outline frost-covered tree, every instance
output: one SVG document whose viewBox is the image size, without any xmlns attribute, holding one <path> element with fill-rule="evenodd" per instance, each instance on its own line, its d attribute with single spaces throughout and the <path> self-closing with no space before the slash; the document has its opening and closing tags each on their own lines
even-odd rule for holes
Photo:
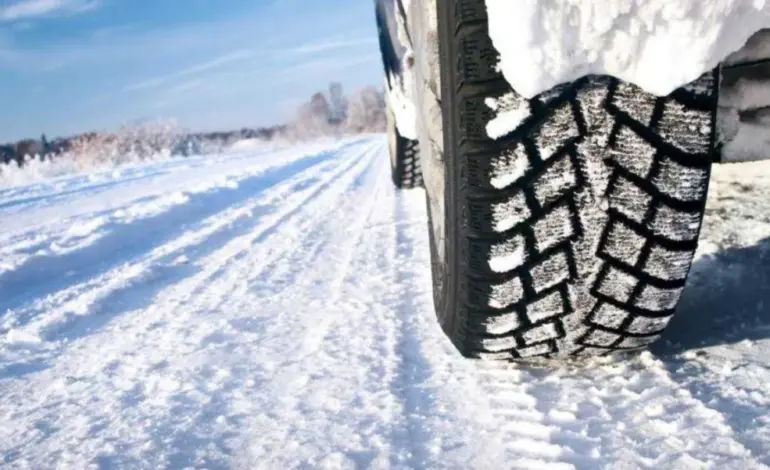
<svg viewBox="0 0 770 470">
<path fill-rule="evenodd" d="M 289 138 L 301 140 L 315 138 L 331 134 L 332 129 L 329 118 L 330 106 L 323 93 L 319 92 L 313 95 L 310 102 L 302 104 L 299 108 L 295 118 L 286 133 Z"/>
<path fill-rule="evenodd" d="M 383 132 L 386 128 L 386 113 L 385 115 L 386 103 L 382 91 L 374 87 L 367 87 L 355 93 L 349 100 L 348 113 L 346 121 L 346 127 L 349 132 L 359 133 L 364 132 Z"/>
<path fill-rule="evenodd" d="M 347 116 L 347 109 L 348 105 L 341 83 L 337 82 L 334 82 L 330 84 L 329 96 L 330 94 L 330 103 L 329 122 L 335 125 L 345 121 Z"/>
<path fill-rule="evenodd" d="M 108 163 L 118 164 L 154 158 L 168 157 L 181 139 L 181 132 L 174 121 L 149 121 L 137 124 L 123 126 L 113 133 L 90 133 L 84 134 L 72 140 L 69 152 L 71 156 L 82 167 L 96 166 Z"/>
</svg>

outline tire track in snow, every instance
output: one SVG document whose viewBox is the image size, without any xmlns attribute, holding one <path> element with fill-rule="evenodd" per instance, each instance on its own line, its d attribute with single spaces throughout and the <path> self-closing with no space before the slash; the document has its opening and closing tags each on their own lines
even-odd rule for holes
<svg viewBox="0 0 770 470">
<path fill-rule="evenodd" d="M 272 294 L 253 293 L 246 287 L 250 284 L 249 277 L 269 274 L 269 270 L 253 270 L 263 250 L 248 252 L 254 255 L 227 270 L 227 275 L 212 282 L 196 299 L 199 308 L 206 312 L 234 312 L 238 315 L 228 321 L 254 336 L 254 345 L 265 348 L 264 342 L 270 343 L 272 337 L 285 338 L 287 334 L 274 333 L 270 334 L 265 333 L 266 326 L 260 323 L 270 323 L 287 318 L 283 314 L 260 319 L 259 313 L 255 312 L 247 318 L 242 318 L 244 307 L 248 311 L 248 306 L 255 305 L 268 301 Z M 346 206 L 338 207 L 330 213 L 324 208 L 335 208 L 348 192 L 347 188 L 353 175 L 370 166 L 370 157 L 365 156 L 352 172 L 332 188 L 323 192 L 323 196 L 314 200 L 311 207 L 303 207 L 302 212 L 307 212 L 318 226 L 330 223 L 327 217 L 331 216 L 332 223 L 340 217 L 350 216 L 351 213 Z M 302 251 L 301 246 L 296 245 L 291 236 L 295 231 L 290 225 L 288 233 L 277 233 L 270 239 L 264 242 L 269 246 L 262 246 L 269 252 L 270 243 L 283 246 L 285 255 Z M 258 364 L 265 361 L 264 354 L 260 354 L 254 359 L 258 369 L 247 374 L 252 377 L 259 377 Z M 252 407 L 259 397 L 250 397 L 246 404 L 234 406 Z M 278 311 L 270 305 L 261 304 L 264 309 L 273 312 Z M 296 292 L 287 292 L 283 294 L 290 298 L 298 296 Z M 317 231 L 311 230 L 304 233 L 305 237 Z M 241 355 L 249 356 L 252 352 L 242 351 Z M 265 406 L 265 409 L 276 409 L 274 405 Z M 229 290 L 232 286 L 236 286 L 233 292 Z M 279 326 L 286 328 L 284 324 L 279 322 Z M 233 352 L 229 351 L 227 357 L 231 356 Z M 223 360 L 227 364 L 233 360 Z M 180 326 L 191 322 L 184 321 Z M 246 306 L 242 304 L 245 298 Z M 298 241 L 305 241 L 304 237 Z"/>
<path fill-rule="evenodd" d="M 696 270 L 692 273 L 676 316 L 670 328 L 653 350 L 663 361 L 672 379 L 708 408 L 722 415 L 724 421 L 731 429 L 735 439 L 743 444 L 757 460 L 766 466 L 770 465 L 770 396 L 766 385 L 770 380 L 770 368 L 766 365 L 767 348 L 763 340 L 767 335 L 764 307 L 766 276 L 766 261 L 760 245 L 710 257 L 706 256 L 696 261 Z M 705 236 L 704 245 L 708 247 L 709 241 Z"/>
<path fill-rule="evenodd" d="M 189 262 L 209 255 L 208 250 L 226 242 L 228 237 L 236 236 L 241 232 L 246 234 L 238 238 L 241 252 L 261 235 L 280 225 L 284 217 L 291 214 L 322 190 L 328 182 L 344 174 L 357 161 L 358 153 L 352 152 L 341 156 L 340 161 L 335 160 L 311 167 L 273 188 L 271 193 L 207 219 L 199 230 L 186 232 L 180 237 L 160 246 L 135 262 L 117 267 L 105 274 L 36 302 L 33 308 L 18 316 L 30 318 L 27 323 L 17 325 L 7 334 L 52 341 L 67 331 L 67 339 L 74 339 L 85 333 L 85 329 L 96 327 L 99 321 L 111 320 L 122 310 L 130 310 L 141 306 L 131 307 L 133 285 L 137 283 L 141 287 L 153 283 L 153 275 L 161 280 L 154 287 L 162 290 L 165 278 L 178 281 L 195 269 Z M 214 257 L 213 261 L 199 261 L 204 272 L 214 274 L 221 261 Z M 266 207 L 266 213 L 259 218 L 252 220 L 252 215 L 257 207 Z M 148 302 L 153 298 L 152 290 L 139 292 L 139 297 Z M 54 344 L 43 355 L 54 356 L 62 345 Z M 45 359 L 29 359 L 25 362 L 39 363 Z M 237 221 L 245 221 L 244 227 L 237 227 Z M 85 324 L 79 329 L 73 321 Z M 307 187 L 316 177 L 318 182 Z M 249 232 L 256 223 L 256 231 Z M 5 338 L 12 343 L 14 338 Z M 199 254 L 194 251 L 204 249 Z M 304 189 L 297 191 L 299 185 Z"/>
<path fill-rule="evenodd" d="M 413 191 L 409 194 L 399 191 L 392 202 L 393 213 L 389 236 L 393 238 L 391 249 L 381 255 L 388 258 L 394 281 L 388 301 L 393 307 L 395 328 L 395 354 L 397 358 L 397 365 L 390 387 L 401 406 L 401 420 L 393 431 L 391 440 L 399 446 L 391 459 L 394 468 L 431 468 L 441 464 L 441 444 L 431 427 L 430 416 L 436 414 L 438 405 L 429 383 L 432 371 L 422 344 L 417 317 L 432 313 L 432 301 L 429 282 L 417 273 L 429 269 L 429 262 L 420 250 L 424 249 L 413 236 L 413 227 L 399 222 L 410 220 L 409 203 L 414 203 L 425 197 L 423 191 Z M 426 230 L 427 224 L 423 217 L 418 230 Z"/>
<path fill-rule="evenodd" d="M 148 199 L 147 193 L 155 195 L 169 192 L 168 185 L 184 190 L 190 182 L 187 176 L 193 176 L 197 182 L 207 181 L 213 170 L 217 175 L 238 178 L 247 177 L 286 165 L 297 159 L 314 155 L 330 148 L 329 144 L 308 144 L 292 148 L 262 149 L 229 152 L 224 154 L 182 158 L 150 163 L 143 163 L 107 170 L 98 170 L 81 175 L 74 175 L 57 178 L 41 183 L 4 190 L 0 188 L 0 200 L 7 201 L 14 196 L 16 206 L 26 200 L 41 202 L 37 207 L 25 207 L 23 212 L 18 212 L 8 219 L 18 221 L 19 215 L 24 215 L 37 208 L 45 211 L 54 201 L 60 210 L 66 204 L 67 219 L 50 222 L 50 217 L 37 217 L 37 222 L 42 222 L 42 226 L 34 227 L 39 231 L 66 226 L 93 215 L 98 216 Z M 7 227 L 0 224 L 2 245 L 6 245 L 19 235 L 17 231 L 18 224 Z M 109 196 L 108 210 L 104 211 L 95 208 L 103 209 L 105 200 L 100 193 L 91 191 L 100 188 L 105 189 L 103 196 Z M 354 145 L 366 139 L 352 139 L 340 145 Z M 63 193 L 82 197 L 62 200 Z M 29 233 L 30 224 L 22 224 L 23 229 Z M 184 179 L 177 178 L 180 173 L 186 174 Z M 118 205 L 112 202 L 114 197 Z M 143 194 L 137 198 L 136 193 Z"/>
<path fill-rule="evenodd" d="M 100 439 L 89 439 L 87 428 L 69 426 L 74 404 L 61 398 L 61 390 L 42 387 L 33 401 L 50 405 L 46 411 L 31 405 L 27 387 L 11 387 L 3 393 L 31 412 L 27 422 L 49 423 L 69 430 L 46 438 L 39 444 L 41 454 L 60 448 L 84 449 L 80 454 L 70 456 L 70 463 L 78 468 L 87 462 L 87 456 L 100 455 L 115 466 L 154 462 L 161 466 L 182 466 L 195 463 L 195 442 L 210 439 L 211 448 L 206 451 L 205 466 L 224 469 L 230 433 L 219 432 L 222 425 L 236 425 L 245 418 L 242 412 L 220 415 L 241 395 L 249 391 L 249 380 L 259 376 L 259 358 L 253 368 L 245 359 L 250 358 L 263 328 L 253 328 L 241 321 L 256 298 L 247 291 L 233 292 L 227 289 L 239 278 L 244 281 L 255 272 L 255 262 L 265 259 L 261 250 L 249 250 L 253 256 L 238 260 L 233 255 L 249 245 L 235 240 L 210 256 L 210 260 L 223 259 L 232 265 L 228 275 L 215 279 L 204 276 L 186 280 L 158 296 L 154 307 L 117 320 L 97 335 L 72 345 L 54 365 L 55 369 L 34 376 L 45 384 L 51 376 L 74 377 L 73 382 L 61 384 L 69 396 L 80 394 L 79 401 L 93 399 L 95 408 L 104 410 L 100 417 L 91 417 L 92 426 L 109 418 L 110 424 L 101 432 L 114 436 L 124 443 L 144 443 L 145 447 L 127 445 L 124 453 L 99 448 Z M 343 197 L 350 180 L 369 167 L 373 154 L 348 155 L 340 165 L 345 168 L 332 185 L 304 202 L 293 206 L 320 224 L 329 222 L 323 209 L 339 206 L 334 212 L 344 215 L 346 207 L 334 201 Z M 0 442 L 20 443 L 9 453 L 21 455 L 26 436 L 35 435 L 35 428 L 28 428 L 0 439 Z M 281 228 L 262 241 L 259 247 L 280 246 L 285 254 L 297 246 L 285 243 Z M 221 330 L 227 330 L 230 322 L 244 330 L 230 342 Z M 103 356 L 82 361 L 92 350 L 99 350 Z M 291 227 L 290 221 L 284 218 L 279 227 Z M 141 351 L 154 351 L 151 355 L 135 355 Z M 212 266 L 207 272 L 215 272 L 223 266 Z M 378 151 L 381 155 L 382 144 L 378 141 Z M 208 403 L 199 400 L 208 396 Z"/>
<path fill-rule="evenodd" d="M 680 468 L 767 469 L 735 435 L 721 414 L 710 409 L 674 380 L 661 361 L 647 352 L 640 356 L 603 360 L 575 365 L 539 367 L 511 364 L 480 363 L 468 374 L 472 378 L 465 395 L 480 397 L 474 410 L 479 420 L 488 419 L 492 425 L 478 434 L 489 440 L 493 453 L 501 451 L 505 464 L 496 463 L 494 468 L 549 469 Z"/>
<path fill-rule="evenodd" d="M 282 292 L 277 310 L 285 312 L 264 331 L 265 338 L 296 338 L 269 346 L 267 357 L 276 357 L 276 351 L 284 350 L 285 357 L 271 367 L 270 375 L 264 382 L 266 389 L 261 408 L 278 410 L 275 416 L 288 416 L 289 420 L 266 418 L 255 421 L 253 442 L 245 441 L 240 462 L 242 467 L 249 468 L 256 462 L 267 462 L 279 469 L 303 459 L 310 466 L 339 466 L 352 465 L 379 468 L 386 464 L 388 452 L 387 428 L 394 404 L 380 380 L 374 378 L 387 373 L 384 365 L 392 360 L 389 354 L 387 326 L 381 323 L 383 311 L 377 292 L 363 293 L 360 288 L 369 286 L 370 259 L 381 255 L 380 244 L 364 230 L 372 215 L 382 209 L 381 193 L 389 182 L 386 175 L 387 161 L 383 146 L 379 153 L 376 167 L 364 175 L 365 181 L 353 184 L 359 189 L 346 198 L 355 206 L 345 207 L 342 214 L 348 213 L 344 228 L 332 223 L 329 231 L 322 230 L 317 234 L 327 240 L 320 252 L 306 251 L 311 257 L 295 273 L 298 277 L 305 269 L 310 277 Z M 291 450 L 298 433 L 304 437 L 302 447 Z M 266 426 L 276 433 L 268 437 L 257 434 Z M 287 375 L 294 387 L 291 391 L 284 389 Z M 305 240 L 306 246 L 314 246 L 314 234 Z M 282 403 L 273 402 L 275 396 L 286 396 Z M 340 370 L 340 361 L 346 362 L 346 366 Z M 260 285 L 270 286 L 269 280 Z"/>
<path fill-rule="evenodd" d="M 326 155 L 349 146 L 360 144 L 360 139 L 345 143 L 337 144 L 337 148 L 312 150 L 314 146 L 265 154 L 254 154 L 213 157 L 191 164 L 179 165 L 164 172 L 165 177 L 145 182 L 145 186 L 137 188 L 130 181 L 114 180 L 113 190 L 101 195 L 90 194 L 84 190 L 81 198 L 60 203 L 53 209 L 47 206 L 25 210 L 23 218 L 16 214 L 8 217 L 15 224 L 3 229 L 0 251 L 3 261 L 0 265 L 0 273 L 20 269 L 26 263 L 42 257 L 53 258 L 63 256 L 94 244 L 104 237 L 120 240 L 121 233 L 145 219 L 153 217 L 158 221 L 173 215 L 185 206 L 195 209 L 204 205 L 213 206 L 217 203 L 216 194 L 232 195 L 247 194 L 254 188 L 264 190 L 278 179 L 283 179 L 287 170 L 299 170 L 314 157 Z M 151 165 L 149 170 L 134 169 L 136 173 L 153 172 Z M 22 226 L 22 233 L 8 236 L 19 230 Z M 212 176 L 211 168 L 217 168 Z M 182 177 L 173 173 L 182 172 Z M 82 185 L 74 184 L 75 189 Z M 148 227 L 154 229 L 155 223 Z M 199 210 L 200 216 L 206 215 Z"/>
<path fill-rule="evenodd" d="M 172 206 L 169 211 L 147 219 L 140 219 L 103 239 L 76 252 L 63 256 L 42 257 L 34 258 L 17 269 L 0 276 L 0 310 L 13 310 L 22 306 L 31 298 L 67 287 L 79 281 L 87 281 L 89 277 L 97 278 L 116 264 L 131 261 L 149 252 L 151 257 L 177 241 L 190 237 L 188 224 L 202 220 L 201 225 L 211 225 L 210 221 L 216 220 L 220 214 L 233 206 L 244 207 L 249 201 L 254 190 L 270 189 L 271 174 L 259 174 L 252 177 L 252 182 L 235 189 L 220 191 L 191 200 L 180 206 Z M 328 159 L 329 153 L 322 153 L 298 162 L 294 162 L 276 171 L 273 184 L 281 182 L 290 173 L 316 168 L 318 164 L 323 165 Z M 77 273 L 74 278 L 66 274 L 73 272 Z M 148 240 L 137 244 L 137 240 Z"/>
<path fill-rule="evenodd" d="M 770 369 L 766 365 L 749 360 L 724 358 L 701 351 L 691 351 L 677 357 L 666 359 L 666 365 L 673 380 L 686 389 L 706 407 L 718 413 L 725 424 L 729 426 L 735 439 L 750 451 L 756 460 L 762 463 L 762 468 L 770 468 L 770 417 L 767 410 L 770 405 L 770 396 L 767 391 L 767 385 L 770 381 Z M 752 347 L 747 345 L 736 345 L 735 349 Z M 742 351 L 747 356 L 751 356 L 750 351 Z"/>
<path fill-rule="evenodd" d="M 629 468 L 700 468 L 715 466 L 720 469 L 765 468 L 736 438 L 722 415 L 706 407 L 671 377 L 662 362 L 646 351 L 638 356 L 592 361 L 572 367 L 566 366 L 557 370 L 529 369 L 527 379 L 528 391 L 537 401 L 535 408 L 543 418 L 543 423 L 551 427 L 551 441 L 567 449 L 559 458 L 579 469 L 610 468 L 621 463 Z"/>
<path fill-rule="evenodd" d="M 304 230 L 310 230 L 312 226 L 317 225 L 321 216 L 314 214 L 308 219 L 309 223 L 305 225 L 292 219 L 291 225 L 287 222 L 306 210 L 306 205 L 310 203 L 321 205 L 325 203 L 330 207 L 335 207 L 328 201 L 335 201 L 346 193 L 340 188 L 348 188 L 347 180 L 351 174 L 358 174 L 367 171 L 373 158 L 380 150 L 380 146 L 376 145 L 353 154 L 351 158 L 344 160 L 338 169 L 328 178 L 321 180 L 320 184 L 308 186 L 307 192 L 300 203 L 295 204 L 291 210 L 283 211 L 280 216 L 273 220 L 271 228 L 260 231 L 259 235 L 251 239 L 249 243 L 251 249 L 262 248 L 257 250 L 258 258 L 253 256 L 252 250 L 242 250 L 230 258 L 230 263 L 237 263 L 248 257 L 252 266 L 256 264 L 257 268 L 252 270 L 249 277 L 261 276 L 264 271 L 274 263 L 279 262 L 290 251 L 286 249 L 287 242 L 292 243 L 288 237 L 282 239 L 282 243 L 260 247 L 267 238 L 273 235 L 276 229 L 280 228 L 284 233 L 293 226 L 303 226 Z M 213 274 L 212 279 L 228 273 L 227 265 L 221 267 Z"/>
<path fill-rule="evenodd" d="M 537 379 L 526 371 L 514 365 L 480 364 L 476 372 L 481 389 L 486 392 L 490 413 L 499 423 L 500 440 L 507 464 L 506 468 L 525 469 L 564 470 L 576 468 L 566 459 L 575 453 L 572 442 L 557 442 L 553 434 L 558 430 L 548 422 L 547 415 L 542 409 L 542 399 L 537 392 L 532 390 L 533 384 Z M 569 416 L 569 413 L 555 407 L 547 412 L 552 416 Z"/>
<path fill-rule="evenodd" d="M 386 301 L 394 310 L 396 368 L 390 388 L 400 404 L 401 418 L 394 427 L 391 439 L 396 447 L 392 453 L 391 464 L 392 468 L 526 468 L 561 469 L 574 467 L 557 459 L 564 453 L 561 447 L 550 440 L 549 429 L 533 408 L 536 400 L 516 378 L 516 371 L 493 365 L 488 365 L 462 360 L 438 327 L 433 310 L 424 195 L 421 191 L 398 192 L 393 203 L 396 209 L 390 231 L 393 238 L 392 249 L 383 253 L 383 257 L 390 259 L 395 281 Z"/>
</svg>

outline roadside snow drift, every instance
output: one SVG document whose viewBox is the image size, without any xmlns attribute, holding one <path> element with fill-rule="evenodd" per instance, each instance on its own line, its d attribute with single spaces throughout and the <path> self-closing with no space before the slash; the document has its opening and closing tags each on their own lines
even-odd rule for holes
<svg viewBox="0 0 770 470">
<path fill-rule="evenodd" d="M 559 84 L 569 82 L 589 74 L 606 74 L 635 84 L 651 93 L 663 96 L 697 78 L 743 46 L 752 34 L 770 25 L 770 3 L 766 0 L 487 0 L 490 35 L 501 56 L 500 66 L 506 79 L 517 93 L 530 98 Z"/>
<path fill-rule="evenodd" d="M 544 369 L 461 360 L 437 326 L 432 305 L 424 192 L 397 192 L 391 187 L 386 139 L 377 136 L 283 151 L 250 150 L 213 157 L 186 159 L 61 178 L 0 189 L 0 468 L 148 469 L 439 468 L 462 469 L 761 469 L 770 466 L 770 295 L 770 164 L 717 168 L 701 249 L 679 311 L 663 341 L 643 355 Z"/>
</svg>

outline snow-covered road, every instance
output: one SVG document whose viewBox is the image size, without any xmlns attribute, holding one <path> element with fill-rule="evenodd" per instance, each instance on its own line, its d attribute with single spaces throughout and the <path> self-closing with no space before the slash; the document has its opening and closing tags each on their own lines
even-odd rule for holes
<svg viewBox="0 0 770 470">
<path fill-rule="evenodd" d="M 377 136 L 283 150 L 245 151 L 215 158 L 181 159 L 0 189 L 0 467 L 41 469 L 324 468 L 561 469 L 755 469 L 770 465 L 770 164 L 728 165 L 715 170 L 701 248 L 677 317 L 651 353 L 548 369 L 474 362 L 461 359 L 437 327 L 432 310 L 424 192 L 396 192 L 390 183 L 386 139 Z"/>
</svg>

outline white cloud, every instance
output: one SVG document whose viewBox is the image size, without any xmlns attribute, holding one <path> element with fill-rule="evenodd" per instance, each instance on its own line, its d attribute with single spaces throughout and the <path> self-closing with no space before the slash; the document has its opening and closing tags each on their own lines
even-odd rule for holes
<svg viewBox="0 0 770 470">
<path fill-rule="evenodd" d="M 300 54 L 315 53 L 336 49 L 347 48 L 362 45 L 377 43 L 378 39 L 375 37 L 370 38 L 345 39 L 341 40 L 331 40 L 308 43 L 285 50 L 287 52 Z"/>
<path fill-rule="evenodd" d="M 377 39 L 368 38 L 342 39 L 335 38 L 333 39 L 309 42 L 283 49 L 266 49 L 254 51 L 250 49 L 241 49 L 177 71 L 143 80 L 127 86 L 122 90 L 126 92 L 144 90 L 158 87 L 176 79 L 200 75 L 236 62 L 242 62 L 260 56 L 269 55 L 273 57 L 280 57 L 295 54 L 311 54 L 328 53 L 334 50 L 349 48 L 361 45 L 373 44 Z M 340 64 L 334 63 L 330 67 L 337 68 Z"/>
<path fill-rule="evenodd" d="M 80 13 L 92 10 L 99 6 L 99 0 L 21 0 L 6 6 L 0 7 L 0 21 L 5 22 L 10 22 L 41 17 L 59 13 Z"/>
<path fill-rule="evenodd" d="M 364 54 L 366 55 L 349 56 L 349 55 L 320 58 L 307 61 L 284 68 L 277 74 L 281 81 L 292 80 L 301 80 L 308 76 L 316 76 L 333 72 L 339 72 L 366 63 L 379 61 L 379 57 L 373 54 Z"/>
<path fill-rule="evenodd" d="M 243 49 L 206 61 L 175 72 L 160 76 L 154 77 L 126 87 L 123 91 L 134 91 L 157 87 L 170 80 L 199 74 L 214 69 L 221 67 L 230 63 L 247 59 L 253 56 L 253 52 L 247 49 Z"/>
</svg>

